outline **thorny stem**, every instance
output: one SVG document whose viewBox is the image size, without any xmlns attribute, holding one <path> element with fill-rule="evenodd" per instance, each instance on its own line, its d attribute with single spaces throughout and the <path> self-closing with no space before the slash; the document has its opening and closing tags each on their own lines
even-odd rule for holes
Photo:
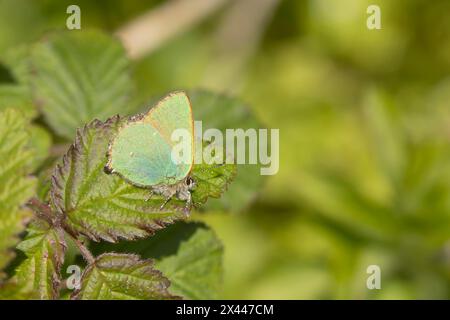
<svg viewBox="0 0 450 320">
<path fill-rule="evenodd" d="M 90 264 L 94 264 L 95 262 L 95 258 L 89 250 L 83 243 L 83 242 L 78 239 L 69 233 L 69 234 L 78 248 L 81 254 L 86 261 Z"/>
<path fill-rule="evenodd" d="M 78 239 L 77 235 L 73 233 L 71 229 L 64 223 L 62 223 L 62 227 L 67 234 L 72 238 L 79 251 L 85 260 L 90 264 L 96 263 L 95 262 L 95 258 L 88 248 L 85 246 L 83 242 Z"/>
</svg>

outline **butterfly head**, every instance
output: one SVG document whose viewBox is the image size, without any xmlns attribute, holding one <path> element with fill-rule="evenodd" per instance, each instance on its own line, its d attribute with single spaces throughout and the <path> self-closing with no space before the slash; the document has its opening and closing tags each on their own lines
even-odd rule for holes
<svg viewBox="0 0 450 320">
<path fill-rule="evenodd" d="M 186 185 L 188 190 L 193 190 L 195 188 L 196 184 L 195 180 L 191 177 L 189 176 L 185 179 L 185 183 Z"/>
</svg>

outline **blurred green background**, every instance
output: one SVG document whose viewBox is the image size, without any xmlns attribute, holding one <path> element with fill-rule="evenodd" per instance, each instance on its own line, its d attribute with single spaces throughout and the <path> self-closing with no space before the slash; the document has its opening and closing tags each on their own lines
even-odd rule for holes
<svg viewBox="0 0 450 320">
<path fill-rule="evenodd" d="M 280 128 L 280 169 L 277 175 L 267 177 L 260 190 L 253 190 L 251 203 L 236 203 L 226 212 L 216 211 L 194 214 L 193 218 L 205 221 L 214 228 L 225 245 L 223 298 L 246 299 L 449 299 L 450 295 L 450 21 L 450 0 L 400 0 L 260 0 L 224 1 L 202 19 L 191 23 L 152 50 L 133 60 L 133 76 L 137 86 L 137 100 L 144 101 L 172 90 L 206 88 L 238 97 L 248 105 L 267 128 Z M 82 30 L 96 28 L 112 33 L 142 14 L 172 1 L 132 1 L 0 0 L 0 56 L 12 48 L 41 39 L 48 31 L 65 28 L 68 4 L 80 5 Z M 375 3 L 381 7 L 381 30 L 367 30 L 367 6 Z M 381 290 L 367 290 L 368 265 L 379 265 L 382 273 Z M 10 74 L 2 67 L 0 74 L 1 81 L 9 81 Z M 167 25 L 177 24 L 180 16 L 165 18 Z M 195 0 L 185 13 L 189 15 L 198 10 Z"/>
</svg>

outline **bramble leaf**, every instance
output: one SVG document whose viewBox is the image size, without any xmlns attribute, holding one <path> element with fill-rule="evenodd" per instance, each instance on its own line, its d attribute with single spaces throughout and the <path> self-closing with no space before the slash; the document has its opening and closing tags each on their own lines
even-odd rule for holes
<svg viewBox="0 0 450 320">
<path fill-rule="evenodd" d="M 165 257 L 156 263 L 157 267 L 171 282 L 170 292 L 188 299 L 214 299 L 218 297 L 223 272 L 222 265 L 223 247 L 220 241 L 212 230 L 199 223 L 197 228 L 190 238 L 180 243 L 177 254 Z"/>
<path fill-rule="evenodd" d="M 124 253 L 131 252 L 138 254 L 144 258 L 155 258 L 156 266 L 171 282 L 170 292 L 187 299 L 214 299 L 218 297 L 223 273 L 222 261 L 223 255 L 223 246 L 213 231 L 203 223 L 193 222 L 178 222 L 160 231 L 153 237 L 136 241 L 126 241 L 115 244 L 103 243 L 92 243 L 91 248 L 95 254 L 112 251 Z"/>
<path fill-rule="evenodd" d="M 167 290 L 170 283 L 160 272 L 154 269 L 154 262 L 151 260 L 140 260 L 138 255 L 127 254 L 107 253 L 98 257 L 93 264 L 88 265 L 82 276 L 80 289 L 76 290 L 72 296 L 73 299 L 102 300 L 121 300 L 128 299 L 151 300 L 172 299 L 177 297 L 171 295 Z"/>
<path fill-rule="evenodd" d="M 126 113 L 128 99 L 132 90 L 131 81 L 128 71 L 129 63 L 124 50 L 119 42 L 100 32 L 88 31 L 79 32 L 72 31 L 54 34 L 31 49 L 31 65 L 33 71 L 30 76 L 30 83 L 34 100 L 41 108 L 47 122 L 58 134 L 68 139 L 72 139 L 76 129 L 95 118 L 104 120 L 113 115 L 120 113 Z"/>
<path fill-rule="evenodd" d="M 37 110 L 33 104 L 27 87 L 21 85 L 11 84 L 0 84 L 0 111 L 9 108 L 13 109 L 20 110 L 26 118 L 31 119 L 37 115 Z"/>
<path fill-rule="evenodd" d="M 24 252 L 27 258 L 19 265 L 14 276 L 0 288 L 1 293 L 0 298 L 17 299 L 57 299 L 59 296 L 60 283 L 61 279 L 60 270 L 64 260 L 65 244 L 64 235 L 62 229 L 55 229 L 43 220 L 38 219 L 31 222 L 27 229 L 28 233 L 26 238 L 16 247 Z"/>
<path fill-rule="evenodd" d="M 184 211 L 185 203 L 176 199 L 169 201 L 162 209 L 160 208 L 164 201 L 163 197 L 156 195 L 150 196 L 150 190 L 133 186 L 117 175 L 104 173 L 104 167 L 107 161 L 107 152 L 110 139 L 116 134 L 120 123 L 119 117 L 114 117 L 105 122 L 95 120 L 77 132 L 75 143 L 70 147 L 61 164 L 57 165 L 52 178 L 51 195 L 52 203 L 59 214 L 65 217 L 67 226 L 75 232 L 83 234 L 94 240 L 102 239 L 110 242 L 114 242 L 121 238 L 130 240 L 147 236 L 175 221 L 186 217 Z"/>
<path fill-rule="evenodd" d="M 30 45 L 26 44 L 20 44 L 22 45 L 15 46 L 6 50 L 2 53 L 2 57 L 0 58 L 0 62 L 6 66 L 14 81 L 16 83 L 20 84 L 24 89 L 29 89 L 29 80 L 31 72 L 30 55 Z M 31 93 L 29 91 L 27 93 L 31 101 Z"/>
<path fill-rule="evenodd" d="M 50 150 L 52 143 L 52 138 L 50 134 L 47 130 L 40 126 L 36 125 L 32 125 L 29 127 L 30 137 L 30 141 L 29 148 L 34 152 L 34 157 L 29 160 L 29 165 L 33 172 L 37 169 L 42 165 L 49 155 Z"/>
<path fill-rule="evenodd" d="M 229 185 L 236 175 L 236 165 L 232 164 L 217 165 L 213 164 L 194 164 L 191 174 L 196 184 L 195 188 L 192 192 L 192 197 L 194 205 L 200 205 L 205 203 L 209 197 L 218 198 L 225 192 Z"/>
<path fill-rule="evenodd" d="M 10 260 L 14 257 L 14 253 L 10 249 L 17 241 L 16 235 L 24 230 L 24 222 L 30 215 L 28 211 L 20 208 L 32 195 L 36 182 L 33 178 L 27 177 L 29 169 L 28 164 L 32 154 L 27 148 L 30 138 L 26 128 L 27 122 L 23 117 L 21 113 L 15 110 L 9 109 L 0 112 L 0 158 L 2 162 L 0 168 L 0 270 L 4 268 Z"/>
</svg>

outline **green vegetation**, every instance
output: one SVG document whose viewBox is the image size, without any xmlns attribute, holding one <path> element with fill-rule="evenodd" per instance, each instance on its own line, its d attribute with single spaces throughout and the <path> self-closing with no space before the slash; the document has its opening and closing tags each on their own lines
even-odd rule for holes
<svg viewBox="0 0 450 320">
<path fill-rule="evenodd" d="M 183 27 L 181 31 L 144 54 L 128 59 L 118 39 L 111 35 L 145 11 L 157 8 L 165 1 L 109 1 L 107 6 L 100 2 L 80 1 L 82 30 L 65 31 L 67 1 L 2 0 L 0 6 L 0 260 L 1 297 L 32 298 L 55 298 L 59 279 L 68 279 L 67 265 L 86 266 L 71 238 L 54 230 L 51 219 L 30 223 L 26 237 L 21 234 L 33 213 L 23 204 L 34 195 L 40 206 L 50 201 L 50 212 L 66 212 L 63 220 L 99 260 L 98 268 L 89 268 L 82 287 L 95 280 L 98 272 L 113 273 L 118 265 L 123 272 L 118 283 L 102 285 L 110 288 L 126 281 L 132 267 L 143 283 L 134 283 L 127 293 L 114 290 L 114 297 L 156 298 L 141 295 L 141 286 L 162 288 L 158 298 L 186 297 L 190 298 L 279 299 L 413 299 L 450 298 L 450 40 L 450 1 L 400 0 L 380 0 L 382 30 L 367 30 L 366 25 L 368 0 L 347 0 L 273 1 L 273 7 L 240 7 L 228 1 L 197 23 Z M 280 128 L 280 169 L 277 175 L 261 178 L 257 166 L 220 167 L 221 178 L 211 181 L 210 171 L 197 167 L 197 177 L 205 182 L 195 197 L 202 204 L 204 195 L 222 196 L 200 205 L 187 222 L 177 222 L 161 230 L 153 224 L 152 205 L 144 207 L 144 192 L 115 178 L 93 178 L 92 183 L 72 178 L 71 170 L 87 173 L 101 165 L 109 134 L 119 119 L 145 110 L 167 92 L 186 89 L 192 99 L 194 118 L 219 129 L 259 127 Z M 382 271 L 381 290 L 367 290 L 367 266 L 378 265 Z M 98 292 L 73 293 L 73 297 L 113 298 Z M 30 295 L 30 282 L 39 285 L 40 291 Z M 180 212 L 175 209 L 166 220 L 178 220 Z M 50 178 L 56 165 L 60 172 L 56 181 Z M 61 297 L 67 298 L 74 292 L 61 288 Z M 20 243 L 16 255 L 9 249 Z M 234 175 L 228 191 L 221 194 Z M 127 207 L 129 215 L 117 214 Z M 120 191 L 120 201 L 111 195 Z M 105 217 L 111 225 L 98 222 Z M 114 251 L 119 255 L 101 254 Z M 105 243 L 117 239 L 117 244 Z"/>
</svg>

